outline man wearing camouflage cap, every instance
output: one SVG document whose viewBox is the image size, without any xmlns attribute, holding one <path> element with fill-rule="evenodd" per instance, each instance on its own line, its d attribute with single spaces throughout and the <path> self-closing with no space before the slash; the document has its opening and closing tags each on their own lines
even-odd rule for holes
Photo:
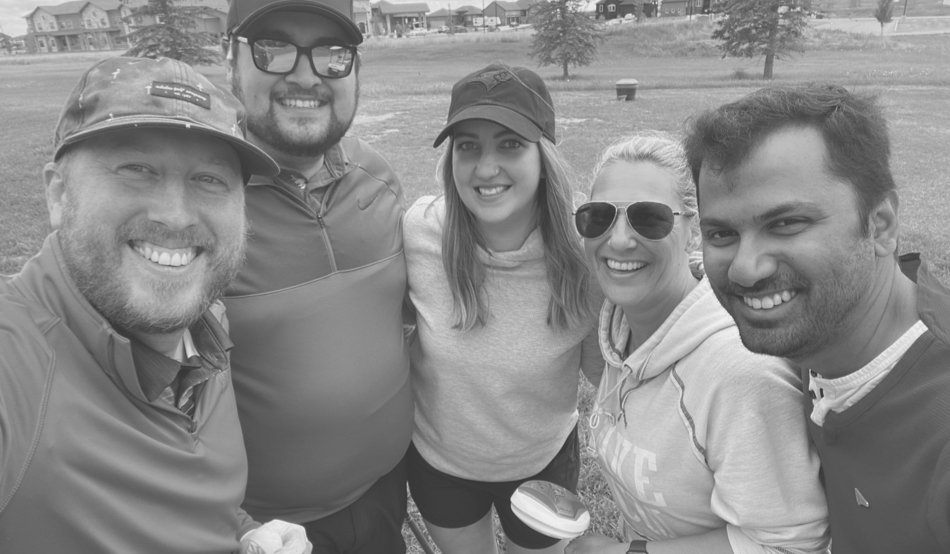
<svg viewBox="0 0 950 554">
<path fill-rule="evenodd" d="M 256 552 L 268 538 L 281 554 L 310 552 L 303 529 L 277 520 L 261 527 L 240 508 L 248 470 L 230 378 L 228 351 L 231 347 L 219 297 L 241 264 L 245 245 L 244 186 L 251 174 L 275 174 L 278 168 L 268 156 L 243 138 L 244 112 L 238 101 L 184 64 L 171 60 L 108 58 L 87 70 L 70 96 L 56 128 L 53 160 L 44 169 L 52 231 L 40 252 L 16 275 L 0 279 L 0 552 L 201 553 Z"/>
</svg>

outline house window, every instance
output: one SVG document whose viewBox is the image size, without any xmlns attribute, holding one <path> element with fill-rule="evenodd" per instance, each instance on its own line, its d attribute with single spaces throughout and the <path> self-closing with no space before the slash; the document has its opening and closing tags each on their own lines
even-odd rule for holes
<svg viewBox="0 0 950 554">
<path fill-rule="evenodd" d="M 616 6 L 615 4 L 612 4 L 608 5 L 608 12 L 612 12 L 610 13 L 616 12 Z"/>
<path fill-rule="evenodd" d="M 100 26 L 101 27 L 106 28 L 104 27 L 108 27 L 108 22 L 104 17 L 100 16 L 99 20 Z"/>
<path fill-rule="evenodd" d="M 73 27 L 73 21 L 69 20 L 65 20 L 63 23 L 63 27 L 66 29 L 72 29 Z"/>
<path fill-rule="evenodd" d="M 602 5 L 598 5 L 598 12 L 601 12 L 601 14 L 604 10 L 604 6 Z"/>
</svg>

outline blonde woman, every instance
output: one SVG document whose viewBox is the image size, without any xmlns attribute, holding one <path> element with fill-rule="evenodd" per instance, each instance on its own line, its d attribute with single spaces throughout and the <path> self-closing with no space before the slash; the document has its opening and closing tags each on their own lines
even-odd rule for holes
<svg viewBox="0 0 950 554">
<path fill-rule="evenodd" d="M 601 311 L 599 329 L 601 347 L 606 361 L 591 417 L 593 446 L 616 503 L 624 518 L 627 543 L 594 534 L 578 538 L 566 549 L 569 554 L 682 554 L 698 552 L 713 554 L 799 554 L 824 552 L 828 545 L 827 507 L 818 476 L 820 462 L 806 435 L 798 373 L 780 359 L 751 353 L 742 346 L 735 323 L 719 303 L 707 281 L 690 270 L 689 256 L 699 244 L 697 204 L 683 149 L 677 141 L 665 135 L 635 136 L 606 149 L 598 166 L 589 202 L 579 207 L 574 222 L 584 241 L 588 263 L 607 299 Z"/>
</svg>

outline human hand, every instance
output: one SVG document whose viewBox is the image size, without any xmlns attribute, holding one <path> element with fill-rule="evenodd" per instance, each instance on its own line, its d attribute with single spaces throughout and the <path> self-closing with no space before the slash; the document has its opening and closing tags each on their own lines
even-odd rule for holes
<svg viewBox="0 0 950 554">
<path fill-rule="evenodd" d="M 240 554 L 311 554 L 312 545 L 307 539 L 305 530 L 302 526 L 278 520 L 273 520 L 260 527 L 245 534 L 240 541 L 241 547 Z"/>
<path fill-rule="evenodd" d="M 565 554 L 626 554 L 628 544 L 618 542 L 601 534 L 595 534 L 582 535 L 569 542 L 564 551 Z"/>
</svg>

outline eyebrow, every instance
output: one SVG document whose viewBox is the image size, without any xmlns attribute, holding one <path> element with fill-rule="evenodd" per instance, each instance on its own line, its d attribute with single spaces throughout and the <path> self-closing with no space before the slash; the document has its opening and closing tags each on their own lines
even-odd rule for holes
<svg viewBox="0 0 950 554">
<path fill-rule="evenodd" d="M 771 208 L 763 213 L 752 216 L 751 220 L 755 223 L 762 223 L 782 216 L 790 213 L 804 211 L 821 211 L 821 207 L 812 202 L 794 201 L 787 202 Z M 715 218 L 703 217 L 700 213 L 700 226 L 730 227 L 726 220 Z"/>
</svg>

